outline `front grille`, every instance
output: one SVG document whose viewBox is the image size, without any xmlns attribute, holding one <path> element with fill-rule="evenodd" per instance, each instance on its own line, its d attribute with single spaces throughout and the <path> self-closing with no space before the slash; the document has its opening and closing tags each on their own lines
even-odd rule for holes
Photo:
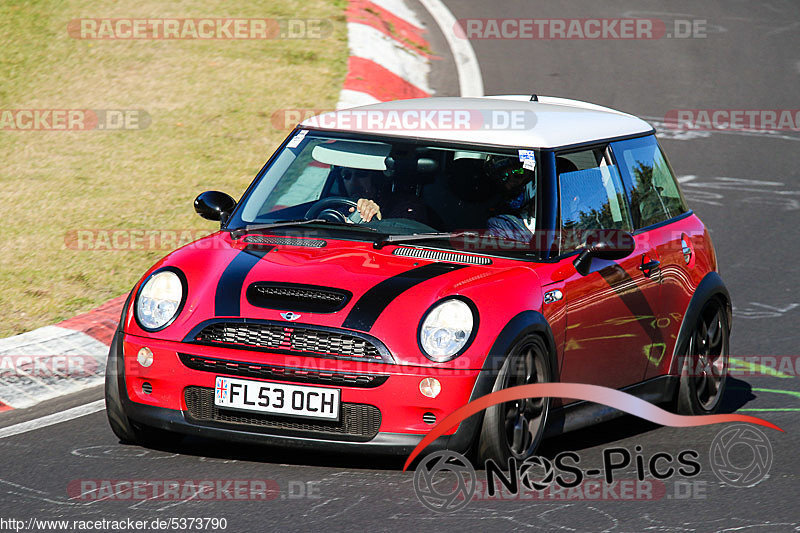
<svg viewBox="0 0 800 533">
<path fill-rule="evenodd" d="M 379 349 L 375 342 L 367 338 L 330 329 L 288 326 L 284 323 L 265 323 L 219 321 L 207 325 L 189 341 L 203 344 L 241 349 L 249 349 L 308 356 L 391 362 L 391 357 L 386 349 Z"/>
<path fill-rule="evenodd" d="M 179 353 L 180 360 L 187 367 L 194 370 L 247 377 L 313 384 L 336 385 L 364 388 L 373 388 L 383 384 L 389 377 L 382 375 L 336 372 L 321 370 L 309 370 L 265 364 L 215 359 L 202 356 Z"/>
<path fill-rule="evenodd" d="M 365 404 L 341 403 L 340 422 L 306 421 L 295 418 L 279 417 L 257 413 L 251 413 L 221 409 L 214 405 L 214 388 L 191 386 L 185 389 L 184 398 L 187 406 L 186 417 L 197 423 L 214 423 L 263 430 L 272 434 L 294 436 L 307 436 L 320 438 L 361 441 L 371 440 L 378 433 L 381 422 L 381 413 L 377 407 Z"/>
<path fill-rule="evenodd" d="M 285 237 L 279 237 L 256 235 L 251 235 L 244 238 L 244 242 L 249 244 L 264 245 L 277 245 L 290 246 L 313 247 L 318 248 L 325 247 L 327 243 L 325 240 L 317 239 L 308 239 Z"/>
<path fill-rule="evenodd" d="M 287 283 L 263 282 L 255 282 L 249 286 L 246 292 L 247 299 L 252 305 L 264 308 L 302 312 L 332 313 L 341 310 L 345 306 L 352 296 L 351 292 L 345 290 L 327 287 L 311 286 Z"/>
<path fill-rule="evenodd" d="M 462 263 L 478 265 L 487 265 L 492 264 L 492 259 L 485 257 L 460 253 L 447 252 L 417 248 L 403 247 L 398 247 L 393 251 L 393 255 L 439 261 Z"/>
</svg>

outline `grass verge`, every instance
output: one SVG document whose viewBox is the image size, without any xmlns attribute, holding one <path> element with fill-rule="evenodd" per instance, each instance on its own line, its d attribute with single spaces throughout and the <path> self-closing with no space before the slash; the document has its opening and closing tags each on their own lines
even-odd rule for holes
<svg viewBox="0 0 800 533">
<path fill-rule="evenodd" d="M 334 108 L 346 72 L 347 49 L 343 0 L 310 0 L 299 2 L 198 0 L 191 2 L 107 1 L 68 0 L 61 1 L 0 2 L 0 109 L 93 109 L 144 110 L 151 120 L 147 128 L 117 131 L 0 131 L 0 202 L 5 214 L 0 233 L 0 337 L 17 334 L 85 312 L 111 298 L 126 293 L 149 266 L 170 250 L 88 250 L 100 241 L 69 241 L 80 230 L 117 230 L 168 231 L 180 238 L 182 230 L 214 230 L 218 225 L 201 219 L 193 213 L 192 200 L 200 192 L 210 189 L 223 190 L 237 198 L 287 132 L 274 127 L 270 118 L 277 109 Z M 323 38 L 255 40 L 84 40 L 71 37 L 66 30 L 69 20 L 81 18 L 190 18 L 207 17 L 323 19 L 332 30 Z"/>
</svg>

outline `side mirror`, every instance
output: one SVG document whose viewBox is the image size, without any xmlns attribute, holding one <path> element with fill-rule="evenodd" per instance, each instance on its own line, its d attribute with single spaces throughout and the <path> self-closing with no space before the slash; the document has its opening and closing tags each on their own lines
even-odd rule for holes
<svg viewBox="0 0 800 533">
<path fill-rule="evenodd" d="M 617 260 L 628 256 L 634 251 L 636 243 L 633 235 L 625 231 L 612 229 L 606 230 L 592 230 L 585 233 L 582 247 L 579 254 L 573 262 L 576 271 L 583 276 L 587 275 L 590 271 L 593 258 L 608 260 Z"/>
<path fill-rule="evenodd" d="M 209 220 L 218 221 L 223 225 L 231 213 L 236 205 L 236 201 L 230 196 L 222 192 L 216 191 L 206 191 L 197 196 L 194 202 L 194 210 L 202 217 Z"/>
</svg>

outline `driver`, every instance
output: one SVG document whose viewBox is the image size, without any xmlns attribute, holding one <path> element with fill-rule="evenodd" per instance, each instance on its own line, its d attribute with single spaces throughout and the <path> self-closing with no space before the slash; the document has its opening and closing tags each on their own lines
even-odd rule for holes
<svg viewBox="0 0 800 533">
<path fill-rule="evenodd" d="M 499 208 L 501 213 L 490 218 L 487 222 L 487 231 L 491 235 L 511 240 L 526 242 L 532 240 L 535 224 L 535 175 L 534 171 L 524 168 L 523 163 L 514 157 L 496 156 L 489 156 L 484 165 L 484 169 L 489 179 L 494 185 L 500 195 L 501 201 Z"/>
<path fill-rule="evenodd" d="M 365 222 L 369 222 L 374 218 L 380 221 L 384 218 L 403 218 L 415 220 L 422 223 L 427 223 L 427 218 L 425 206 L 415 194 L 395 191 L 382 172 L 374 170 L 343 168 L 342 173 L 343 183 L 348 196 L 357 200 L 357 208 L 350 208 L 351 214 L 357 210 Z M 384 206 L 383 211 L 380 205 Z"/>
</svg>

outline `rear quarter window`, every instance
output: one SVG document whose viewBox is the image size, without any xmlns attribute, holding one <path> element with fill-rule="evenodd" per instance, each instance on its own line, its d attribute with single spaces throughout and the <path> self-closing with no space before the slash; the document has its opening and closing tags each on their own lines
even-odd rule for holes
<svg viewBox="0 0 800 533">
<path fill-rule="evenodd" d="M 632 218 L 637 229 L 660 223 L 689 211 L 671 168 L 664 154 L 653 135 L 647 137 L 611 143 L 614 156 L 620 168 L 624 184 L 630 200 Z"/>
</svg>

